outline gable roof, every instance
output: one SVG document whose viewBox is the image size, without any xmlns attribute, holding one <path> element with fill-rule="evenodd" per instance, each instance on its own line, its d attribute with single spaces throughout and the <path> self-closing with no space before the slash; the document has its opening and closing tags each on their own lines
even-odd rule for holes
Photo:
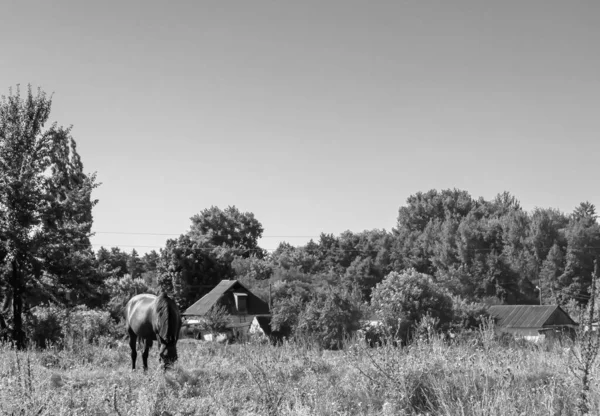
<svg viewBox="0 0 600 416">
<path fill-rule="evenodd" d="M 490 315 L 496 319 L 497 325 L 501 327 L 524 328 L 538 328 L 551 325 L 577 325 L 560 306 L 556 305 L 495 305 L 488 308 Z"/>
<path fill-rule="evenodd" d="M 237 280 L 222 280 L 219 284 L 208 293 L 185 310 L 181 315 L 188 316 L 200 316 L 204 315 L 229 291 L 233 289 L 242 289 L 248 293 L 248 296 L 251 303 L 251 307 L 254 313 L 249 314 L 269 314 L 269 305 L 251 292 Z"/>
</svg>

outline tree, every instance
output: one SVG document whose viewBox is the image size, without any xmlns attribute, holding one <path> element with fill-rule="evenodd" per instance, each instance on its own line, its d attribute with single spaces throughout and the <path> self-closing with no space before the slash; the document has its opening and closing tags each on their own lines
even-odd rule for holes
<svg viewBox="0 0 600 416">
<path fill-rule="evenodd" d="M 92 190 L 97 186 L 94 174 L 86 175 L 69 128 L 59 127 L 56 123 L 45 129 L 50 114 L 52 99 L 39 89 L 35 97 L 30 86 L 26 97 L 22 98 L 18 86 L 15 94 L 11 89 L 8 97 L 2 96 L 0 103 L 0 234 L 2 277 L 8 284 L 12 295 L 13 338 L 18 348 L 24 348 L 23 324 L 22 319 L 24 299 L 36 291 L 37 284 L 45 279 L 55 282 L 55 286 L 76 286 L 79 266 L 92 256 L 89 239 L 92 222 L 92 209 L 97 201 L 91 199 Z"/>
<path fill-rule="evenodd" d="M 578 206 L 571 217 L 565 232 L 567 244 L 564 273 L 558 279 L 564 296 L 561 297 L 565 300 L 571 297 L 576 297 L 580 302 L 585 304 L 589 295 L 589 287 L 591 284 L 591 277 L 594 271 L 594 261 L 599 258 L 600 236 L 600 226 L 596 220 L 595 206 L 585 201 Z"/>
<path fill-rule="evenodd" d="M 191 218 L 192 223 L 189 235 L 191 239 L 217 247 L 225 247 L 244 257 L 248 257 L 252 254 L 258 257 L 264 257 L 264 251 L 258 247 L 258 239 L 262 236 L 263 230 L 262 224 L 255 218 L 253 213 L 249 212 L 242 213 L 234 206 L 230 206 L 223 210 L 213 206 L 209 209 L 206 209 Z"/>
<path fill-rule="evenodd" d="M 445 223 L 449 221 L 456 223 L 463 219 L 477 207 L 476 203 L 467 192 L 456 189 L 440 190 L 431 190 L 426 193 L 418 193 L 407 198 L 407 206 L 400 207 L 397 222 L 397 226 L 393 231 L 396 241 L 396 251 L 394 260 L 407 268 L 414 268 L 418 271 L 430 274 L 435 274 L 436 258 L 436 251 L 446 251 L 445 256 L 451 253 L 447 250 L 453 250 L 452 243 L 444 234 Z"/>
<path fill-rule="evenodd" d="M 542 264 L 540 271 L 539 278 L 538 290 L 541 290 L 542 302 L 552 304 L 559 303 L 563 303 L 568 300 L 568 296 L 562 296 L 561 291 L 562 287 L 560 280 L 560 278 L 563 274 L 565 266 L 565 255 L 558 244 L 554 244 L 551 248 Z"/>
<path fill-rule="evenodd" d="M 213 288 L 222 280 L 232 277 L 234 273 L 231 267 L 231 261 L 222 258 L 218 253 L 218 249 L 207 244 L 192 240 L 188 235 L 182 235 L 177 239 L 168 239 L 165 247 L 161 252 L 161 256 L 158 266 L 158 272 L 160 276 L 160 285 L 162 289 L 171 294 L 181 310 L 187 307 Z"/>
<path fill-rule="evenodd" d="M 374 288 L 372 296 L 371 306 L 379 320 L 389 329 L 391 334 L 406 342 L 412 338 L 414 326 L 426 316 L 439 320 L 439 325 L 444 329 L 452 320 L 452 300 L 449 294 L 439 286 L 435 282 L 431 276 L 418 272 L 414 269 L 408 269 L 401 273 L 393 272 L 387 275 L 383 281 Z"/>
<path fill-rule="evenodd" d="M 151 271 L 156 271 L 160 257 L 160 255 L 154 250 L 144 254 L 144 255 L 141 260 L 143 264 L 144 271 L 148 272 Z"/>
<path fill-rule="evenodd" d="M 157 269 L 160 260 L 160 256 L 154 249 L 144 255 L 141 260 L 142 264 L 142 270 L 141 277 L 147 284 L 149 286 L 156 288 L 160 285 L 158 284 L 159 278 Z"/>
<path fill-rule="evenodd" d="M 281 242 L 275 251 L 270 256 L 273 265 L 286 270 L 296 270 L 303 273 L 316 273 L 322 268 L 317 254 L 312 253 L 305 247 L 295 247 L 286 242 Z"/>
<path fill-rule="evenodd" d="M 122 277 L 126 274 L 130 274 L 128 266 L 130 260 L 129 256 L 126 252 L 122 252 L 119 247 L 112 247 L 110 251 L 101 246 L 96 255 L 96 259 L 98 265 L 98 269 L 103 275 L 113 277 Z"/>
<path fill-rule="evenodd" d="M 143 269 L 143 264 L 136 250 L 134 248 L 131 253 L 128 257 L 126 265 L 127 270 L 131 277 L 135 279 L 141 276 Z"/>
<path fill-rule="evenodd" d="M 566 240 L 564 234 L 564 230 L 567 226 L 569 221 L 567 217 L 559 211 L 554 209 L 546 209 L 536 208 L 530 216 L 528 238 L 535 257 L 540 267 L 555 244 L 562 246 L 566 246 Z"/>
</svg>

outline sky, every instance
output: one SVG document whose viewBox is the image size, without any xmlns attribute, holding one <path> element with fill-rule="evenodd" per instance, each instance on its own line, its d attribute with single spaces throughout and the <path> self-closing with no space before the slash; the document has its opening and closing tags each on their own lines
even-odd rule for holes
<svg viewBox="0 0 600 416">
<path fill-rule="evenodd" d="M 298 246 L 321 234 L 394 228 L 399 209 L 410 195 L 434 189 L 458 188 L 488 200 L 505 190 L 516 196 L 525 210 L 553 207 L 569 214 L 583 200 L 600 207 L 600 52 L 600 2 L 543 0 L 515 1 L 352 1 L 151 1 L 5 1 L 0 4 L 1 38 L 0 94 L 8 94 L 9 87 L 32 85 L 54 94 L 51 121 L 70 126 L 87 172 L 95 172 L 101 185 L 95 192 L 93 249 L 104 246 L 142 253 L 162 248 L 166 241 L 188 231 L 192 216 L 213 205 L 223 209 L 233 204 L 242 212 L 252 212 L 265 229 L 259 246 L 274 250 L 282 240 Z"/>
</svg>

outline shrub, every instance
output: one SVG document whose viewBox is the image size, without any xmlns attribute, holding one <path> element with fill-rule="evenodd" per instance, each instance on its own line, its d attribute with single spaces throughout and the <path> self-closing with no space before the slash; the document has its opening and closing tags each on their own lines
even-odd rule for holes
<svg viewBox="0 0 600 416">
<path fill-rule="evenodd" d="M 64 335 L 70 341 L 76 343 L 96 343 L 103 337 L 114 337 L 124 334 L 124 331 L 119 331 L 108 311 L 90 310 L 86 306 L 82 305 L 74 308 L 64 315 L 62 326 Z"/>
<path fill-rule="evenodd" d="M 120 278 L 114 277 L 106 279 L 104 284 L 107 296 L 109 297 L 107 308 L 112 318 L 117 321 L 122 320 L 124 317 L 126 304 L 134 295 L 145 293 L 154 293 L 154 290 L 149 286 L 147 281 L 141 278 L 133 278 L 128 274 Z"/>
<path fill-rule="evenodd" d="M 296 336 L 300 336 L 307 337 L 316 341 L 322 348 L 329 349 L 335 349 L 339 348 L 345 336 L 354 332 L 360 327 L 359 321 L 361 317 L 360 305 L 356 305 L 350 298 L 334 291 L 330 291 L 329 293 L 316 295 L 305 307 L 301 312 L 298 318 L 298 324 L 295 333 Z"/>
<path fill-rule="evenodd" d="M 294 333 L 298 324 L 298 318 L 304 306 L 303 299 L 296 295 L 293 296 L 279 299 L 275 301 L 272 313 L 271 327 L 275 337 L 288 337 Z"/>
<path fill-rule="evenodd" d="M 89 309 L 83 304 L 70 310 L 62 309 L 57 306 L 51 305 L 49 306 L 39 306 L 32 308 L 26 322 L 28 338 L 39 348 L 46 348 L 51 344 L 64 345 L 66 341 L 72 345 L 84 343 L 97 343 L 103 338 L 114 338 L 123 334 L 112 319 L 108 311 L 104 311 Z"/>
<path fill-rule="evenodd" d="M 480 303 L 473 303 L 459 297 L 452 297 L 452 302 L 453 318 L 451 326 L 454 331 L 473 330 L 478 329 L 485 319 L 489 318 L 489 314 L 486 306 Z"/>
<path fill-rule="evenodd" d="M 406 343 L 412 338 L 416 324 L 428 315 L 438 322 L 439 329 L 447 329 L 452 319 L 452 299 L 446 291 L 436 284 L 432 277 L 409 268 L 401 273 L 393 272 L 387 275 L 383 281 L 374 288 L 371 305 L 378 319 L 382 322 L 392 335 Z"/>
<path fill-rule="evenodd" d="M 32 341 L 34 345 L 40 348 L 45 348 L 52 344 L 57 344 L 63 340 L 62 322 L 65 314 L 63 310 L 55 306 L 36 306 L 30 310 L 30 314 L 27 316 L 25 324 L 28 339 Z"/>
<path fill-rule="evenodd" d="M 209 332 L 212 334 L 216 334 L 224 332 L 231 320 L 231 317 L 228 312 L 225 306 L 217 304 L 212 306 L 202 319 L 199 325 L 200 330 L 203 331 Z"/>
</svg>

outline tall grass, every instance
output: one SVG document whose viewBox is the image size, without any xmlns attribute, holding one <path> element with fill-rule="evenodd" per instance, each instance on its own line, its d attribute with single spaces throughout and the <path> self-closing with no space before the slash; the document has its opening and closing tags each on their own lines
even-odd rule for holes
<svg viewBox="0 0 600 416">
<path fill-rule="evenodd" d="M 266 344 L 224 345 L 188 340 L 179 341 L 179 362 L 165 374 L 160 368 L 155 348 L 151 352 L 148 372 L 130 370 L 129 348 L 126 344 L 84 345 L 63 349 L 52 348 L 18 352 L 6 346 L 0 346 L 0 415 L 333 415 L 576 415 L 580 381 L 571 370 L 575 364 L 573 349 L 577 350 L 577 345 L 536 345 L 514 342 L 501 342 L 491 337 L 488 330 L 470 339 L 450 345 L 434 336 L 405 348 L 398 348 L 389 343 L 380 348 L 370 349 L 358 342 L 342 351 L 326 351 L 308 344 L 286 343 L 276 347 Z M 592 378 L 590 414 L 600 414 L 598 386 Z"/>
</svg>

